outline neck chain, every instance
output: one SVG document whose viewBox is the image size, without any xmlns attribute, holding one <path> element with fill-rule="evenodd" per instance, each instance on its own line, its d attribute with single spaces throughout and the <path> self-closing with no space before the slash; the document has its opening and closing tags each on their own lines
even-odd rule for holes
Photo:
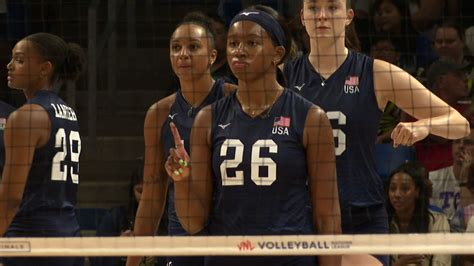
<svg viewBox="0 0 474 266">
<path fill-rule="evenodd" d="M 275 103 L 281 94 L 283 92 L 279 91 L 281 92 L 278 92 L 272 102 L 268 105 L 263 106 L 261 113 L 260 111 L 259 113 L 257 108 L 257 110 L 250 110 L 250 106 L 249 105 L 246 109 L 245 107 L 242 103 L 242 102 L 238 94 L 236 94 L 237 98 L 241 105 L 244 112 L 247 110 L 252 118 L 253 117 L 259 116 L 263 118 L 267 118 L 269 115 Z"/>
<path fill-rule="evenodd" d="M 321 86 L 323 86 L 323 88 L 326 84 L 326 79 L 318 72 L 321 82 Z"/>
<path fill-rule="evenodd" d="M 316 72 L 319 76 L 321 82 L 321 86 L 323 86 L 323 88 L 326 84 L 327 79 L 323 77 L 319 70 L 320 69 L 316 69 L 315 67 Z"/>
</svg>

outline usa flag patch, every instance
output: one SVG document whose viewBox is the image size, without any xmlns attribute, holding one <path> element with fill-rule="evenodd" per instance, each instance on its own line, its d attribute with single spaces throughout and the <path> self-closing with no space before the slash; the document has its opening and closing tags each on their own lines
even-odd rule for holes
<svg viewBox="0 0 474 266">
<path fill-rule="evenodd" d="M 359 84 L 359 77 L 357 76 L 348 76 L 345 81 L 345 85 L 352 86 L 358 86 Z"/>
<path fill-rule="evenodd" d="M 273 126 L 288 127 L 290 126 L 290 117 L 288 117 L 280 116 L 275 118 Z"/>
</svg>

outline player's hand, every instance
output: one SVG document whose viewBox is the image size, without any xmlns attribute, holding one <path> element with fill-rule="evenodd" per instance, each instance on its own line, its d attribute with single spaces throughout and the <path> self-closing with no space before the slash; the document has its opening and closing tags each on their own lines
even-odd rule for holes
<svg viewBox="0 0 474 266">
<path fill-rule="evenodd" d="M 425 256 L 416 254 L 417 255 L 400 255 L 397 260 L 393 265 L 394 266 L 416 265 L 422 265 L 423 259 L 424 261 Z"/>
<path fill-rule="evenodd" d="M 391 138 L 393 141 L 393 147 L 395 148 L 401 145 L 407 146 L 411 146 L 415 143 L 425 138 L 429 135 L 429 126 L 424 123 L 425 122 L 420 120 L 415 122 L 402 122 L 397 125 L 393 130 L 391 134 Z"/>
<path fill-rule="evenodd" d="M 165 164 L 165 168 L 169 176 L 175 181 L 181 181 L 185 180 L 189 177 L 190 171 L 190 164 L 189 166 L 190 158 L 185 148 L 183 142 L 177 129 L 174 123 L 171 121 L 170 126 L 174 141 L 176 147 L 170 149 L 170 153 Z"/>
</svg>

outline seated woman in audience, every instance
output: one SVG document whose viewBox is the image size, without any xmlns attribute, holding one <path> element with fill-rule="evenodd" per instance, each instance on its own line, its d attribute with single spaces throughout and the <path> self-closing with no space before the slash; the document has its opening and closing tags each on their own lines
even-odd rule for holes
<svg viewBox="0 0 474 266">
<path fill-rule="evenodd" d="M 450 233 L 449 224 L 447 218 L 444 214 L 429 210 L 429 206 L 430 188 L 428 179 L 424 167 L 415 163 L 409 162 L 398 167 L 390 176 L 388 181 L 387 198 L 387 210 L 389 217 L 390 233 Z M 418 254 L 416 255 L 392 255 L 390 259 L 392 266 L 411 265 L 451 265 L 451 255 L 436 255 Z"/>
</svg>

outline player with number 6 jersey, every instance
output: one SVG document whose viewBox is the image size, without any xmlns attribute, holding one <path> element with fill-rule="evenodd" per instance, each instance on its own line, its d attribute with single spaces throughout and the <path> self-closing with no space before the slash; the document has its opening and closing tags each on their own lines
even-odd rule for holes
<svg viewBox="0 0 474 266">
<path fill-rule="evenodd" d="M 26 37 L 17 43 L 12 51 L 12 58 L 8 66 L 8 86 L 15 89 L 22 89 L 27 99 L 27 103 L 11 114 L 4 131 L 6 152 L 6 158 L 0 188 L 0 234 L 9 237 L 43 237 L 78 236 L 80 230 L 75 214 L 76 197 L 79 180 L 79 158 L 81 151 L 81 142 L 77 117 L 73 109 L 64 102 L 53 89 L 69 80 L 74 81 L 83 69 L 85 58 L 82 48 L 75 44 L 68 44 L 57 36 L 45 33 L 37 33 Z M 83 265 L 83 258 L 23 258 L 4 258 L 2 262 L 5 266 L 18 265 Z"/>
<path fill-rule="evenodd" d="M 288 86 L 325 110 L 332 123 L 336 146 L 338 184 L 342 218 L 342 231 L 348 234 L 363 234 L 388 233 L 388 219 L 384 204 L 383 182 L 376 172 L 374 156 L 376 134 L 381 112 L 389 102 L 393 102 L 405 112 L 419 120 L 412 123 L 399 123 L 392 132 L 393 146 L 404 145 L 410 146 L 431 134 L 450 139 L 458 139 L 469 134 L 469 122 L 455 110 L 433 94 L 411 75 L 396 66 L 381 60 L 371 58 L 350 49 L 349 45 L 354 43 L 346 34 L 354 17 L 354 11 L 350 0 L 304 0 L 300 15 L 302 24 L 308 34 L 311 48 L 309 54 L 299 57 L 293 61 L 285 64 L 284 69 L 285 76 L 288 80 Z M 388 256 L 377 256 L 381 262 L 388 266 Z"/>
<path fill-rule="evenodd" d="M 384 203 L 383 183 L 375 168 L 374 145 L 380 118 L 382 113 L 379 109 L 376 102 L 373 85 L 373 75 L 364 74 L 373 72 L 373 59 L 350 50 L 347 58 L 335 73 L 322 84 L 320 77 L 316 75 L 306 56 L 285 65 L 286 75 L 292 88 L 302 85 L 300 89 L 295 89 L 298 93 L 310 101 L 317 104 L 326 111 L 333 128 L 333 133 L 335 140 L 339 195 L 342 210 L 349 210 L 357 207 L 368 206 L 378 206 L 384 213 Z M 343 230 L 354 232 L 353 227 L 357 226 L 357 220 L 349 213 L 343 213 Z"/>
</svg>

